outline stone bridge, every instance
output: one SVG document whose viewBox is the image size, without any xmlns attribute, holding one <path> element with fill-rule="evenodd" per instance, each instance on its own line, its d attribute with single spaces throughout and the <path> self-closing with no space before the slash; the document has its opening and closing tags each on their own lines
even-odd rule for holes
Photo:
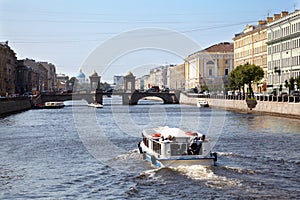
<svg viewBox="0 0 300 200">
<path fill-rule="evenodd" d="M 51 101 L 60 101 L 77 100 L 85 100 L 89 103 L 94 102 L 95 100 L 95 94 L 74 94 L 70 93 L 66 94 L 59 94 L 61 93 L 54 94 L 48 93 L 50 94 L 41 94 L 39 98 L 38 103 L 43 103 Z"/>
<path fill-rule="evenodd" d="M 85 100 L 89 103 L 96 101 L 97 102 L 101 104 L 103 104 L 103 96 L 108 95 L 117 95 L 122 96 L 122 101 L 123 105 L 136 105 L 140 99 L 142 99 L 146 97 L 158 97 L 162 99 L 165 104 L 178 104 L 179 102 L 178 98 L 176 97 L 178 96 L 173 93 L 155 92 L 144 92 L 122 93 L 108 93 L 100 91 L 95 92 L 97 93 L 88 94 L 84 94 L 76 93 L 72 94 L 72 93 L 69 94 L 51 93 L 42 94 L 35 99 L 33 100 L 35 104 L 39 103 L 43 103 L 51 101 L 58 101 L 79 100 Z"/>
<path fill-rule="evenodd" d="M 179 103 L 179 99 L 175 93 L 159 92 L 134 92 L 132 93 L 126 94 L 125 92 L 123 95 L 123 104 L 132 105 L 136 105 L 140 99 L 142 99 L 146 97 L 158 97 L 162 99 L 165 105 L 166 104 L 177 104 Z"/>
</svg>

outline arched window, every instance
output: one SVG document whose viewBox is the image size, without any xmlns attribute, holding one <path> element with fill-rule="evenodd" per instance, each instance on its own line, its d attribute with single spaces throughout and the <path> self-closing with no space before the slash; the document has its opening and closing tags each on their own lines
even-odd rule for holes
<svg viewBox="0 0 300 200">
<path fill-rule="evenodd" d="M 213 61 L 209 61 L 208 60 L 207 65 L 214 65 L 214 62 Z"/>
</svg>

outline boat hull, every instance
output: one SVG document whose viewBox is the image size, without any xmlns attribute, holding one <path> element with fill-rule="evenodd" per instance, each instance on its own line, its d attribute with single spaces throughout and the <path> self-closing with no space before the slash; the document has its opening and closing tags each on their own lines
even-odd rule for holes
<svg viewBox="0 0 300 200">
<path fill-rule="evenodd" d="M 153 155 L 147 154 L 148 153 L 143 153 L 143 158 L 147 161 L 153 165 L 157 167 L 170 167 L 189 166 L 193 166 L 197 165 L 206 166 L 211 166 L 215 165 L 215 158 L 213 157 L 193 158 L 188 158 L 190 159 L 185 158 L 181 158 L 173 159 L 172 158 L 168 159 L 162 159 L 158 158 Z"/>
<path fill-rule="evenodd" d="M 103 105 L 99 104 L 88 104 L 88 107 L 99 108 L 103 108 Z"/>
<path fill-rule="evenodd" d="M 196 156 L 186 155 L 175 157 L 163 158 L 159 158 L 154 154 L 149 153 L 147 149 L 143 144 L 139 143 L 138 146 L 141 154 L 143 154 L 143 159 L 147 161 L 153 165 L 157 167 L 169 167 L 188 166 L 200 165 L 205 166 L 211 166 L 216 165 L 217 158 L 217 154 L 215 153 L 205 156 Z"/>
</svg>

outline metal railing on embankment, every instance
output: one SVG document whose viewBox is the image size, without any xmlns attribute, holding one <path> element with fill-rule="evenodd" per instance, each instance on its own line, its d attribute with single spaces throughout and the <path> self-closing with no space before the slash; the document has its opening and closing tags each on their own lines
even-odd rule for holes
<svg viewBox="0 0 300 200">
<path fill-rule="evenodd" d="M 272 95 L 268 96 L 257 96 L 254 98 L 258 101 L 262 101 L 277 102 L 282 102 L 295 103 L 299 103 L 300 101 L 300 96 L 275 96 Z M 244 95 L 213 95 L 207 94 L 209 95 L 201 94 L 189 93 L 185 93 L 188 97 L 201 98 L 219 99 L 230 100 L 246 100 L 246 96 Z"/>
</svg>

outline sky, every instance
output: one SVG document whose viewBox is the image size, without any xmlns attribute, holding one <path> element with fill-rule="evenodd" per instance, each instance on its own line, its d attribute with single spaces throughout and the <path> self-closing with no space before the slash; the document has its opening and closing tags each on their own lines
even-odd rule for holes
<svg viewBox="0 0 300 200">
<path fill-rule="evenodd" d="M 138 77 L 144 74 L 149 74 L 149 69 L 162 65 L 183 63 L 186 56 L 220 42 L 232 42 L 234 34 L 242 32 L 247 24 L 256 25 L 258 21 L 282 11 L 292 12 L 296 9 L 300 9 L 300 0 L 255 0 L 249 1 L 227 0 L 212 0 L 208 1 L 200 0 L 112 0 L 108 1 L 100 0 L 28 0 L 24 1 L 12 0 L 0 0 L 0 42 L 8 41 L 10 46 L 15 52 L 18 59 L 30 58 L 39 61 L 46 61 L 55 65 L 57 73 L 63 73 L 71 77 L 78 75 L 80 68 L 88 77 L 95 71 L 102 76 L 102 81 L 112 82 L 112 75 L 124 75 L 131 71 Z"/>
</svg>

